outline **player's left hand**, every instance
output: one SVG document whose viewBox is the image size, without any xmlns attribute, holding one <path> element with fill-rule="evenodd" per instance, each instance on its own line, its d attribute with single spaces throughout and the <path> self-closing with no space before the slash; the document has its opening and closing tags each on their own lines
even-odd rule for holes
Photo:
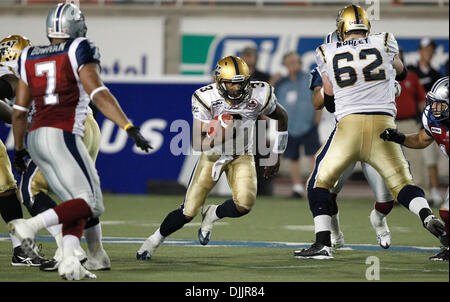
<svg viewBox="0 0 450 302">
<path fill-rule="evenodd" d="M 13 157 L 13 164 L 15 171 L 19 174 L 23 174 L 26 170 L 27 168 L 25 163 L 24 158 L 28 156 L 29 158 L 29 154 L 26 149 L 22 149 L 20 150 L 15 150 Z"/>
<path fill-rule="evenodd" d="M 267 179 L 273 176 L 278 173 L 280 165 L 280 159 L 281 155 L 278 155 L 277 163 L 271 166 L 267 166 L 265 167 L 263 176 Z"/>
<path fill-rule="evenodd" d="M 140 132 L 138 127 L 132 126 L 126 130 L 128 135 L 135 143 L 140 149 L 146 152 L 149 152 L 150 149 L 154 149 L 153 148 L 145 139 Z"/>
</svg>

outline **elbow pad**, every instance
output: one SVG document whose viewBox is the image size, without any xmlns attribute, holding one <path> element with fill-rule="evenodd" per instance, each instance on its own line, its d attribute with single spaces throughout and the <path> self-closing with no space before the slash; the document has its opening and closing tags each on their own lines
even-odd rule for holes
<svg viewBox="0 0 450 302">
<path fill-rule="evenodd" d="M 7 98 L 9 99 L 13 97 L 13 90 L 9 82 L 3 79 L 0 79 L 0 99 L 4 99 Z"/>
<path fill-rule="evenodd" d="M 334 113 L 335 111 L 334 95 L 332 96 L 325 94 L 324 95 L 324 103 L 325 107 L 330 113 Z"/>
<path fill-rule="evenodd" d="M 397 74 L 395 80 L 398 81 L 402 81 L 406 79 L 407 75 L 408 72 L 406 67 L 404 65 L 403 71 L 399 74 Z"/>
</svg>

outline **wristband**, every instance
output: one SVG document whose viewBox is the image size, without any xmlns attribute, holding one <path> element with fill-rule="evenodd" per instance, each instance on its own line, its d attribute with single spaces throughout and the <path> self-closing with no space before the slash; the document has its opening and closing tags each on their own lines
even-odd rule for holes
<svg viewBox="0 0 450 302">
<path fill-rule="evenodd" d="M 93 98 L 95 95 L 97 93 L 103 90 L 108 90 L 109 92 L 109 89 L 105 86 L 102 86 L 98 87 L 92 91 L 90 95 L 90 99 L 93 100 Z"/>
<path fill-rule="evenodd" d="M 28 112 L 29 111 L 28 108 L 27 108 L 14 104 L 13 106 L 13 110 L 14 109 L 24 112 Z"/>
<path fill-rule="evenodd" d="M 123 128 L 123 130 L 127 131 L 129 128 L 133 126 L 131 123 L 126 124 Z"/>
<path fill-rule="evenodd" d="M 283 154 L 287 147 L 288 137 L 288 131 L 277 131 L 275 135 L 275 140 L 274 145 L 272 151 L 277 154 Z"/>
</svg>

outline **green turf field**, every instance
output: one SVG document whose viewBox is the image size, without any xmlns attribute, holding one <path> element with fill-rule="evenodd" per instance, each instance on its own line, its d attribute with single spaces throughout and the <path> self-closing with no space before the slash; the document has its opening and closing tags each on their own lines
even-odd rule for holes
<svg viewBox="0 0 450 302">
<path fill-rule="evenodd" d="M 136 261 L 135 255 L 143 240 L 154 232 L 169 211 L 177 209 L 184 197 L 164 196 L 104 195 L 105 211 L 101 218 L 103 228 L 104 246 L 111 259 L 112 271 L 96 272 L 99 281 L 148 281 L 176 282 L 206 281 L 247 282 L 366 281 L 366 271 L 373 263 L 366 264 L 367 257 L 375 256 L 379 259 L 379 281 L 434 281 L 449 282 L 449 263 L 429 262 L 428 257 L 434 254 L 440 243 L 423 228 L 418 218 L 401 206 L 395 206 L 388 218 L 393 244 L 389 250 L 383 250 L 377 246 L 375 234 L 368 219 L 372 206 L 372 200 L 339 200 L 340 218 L 346 242 L 353 250 L 337 250 L 332 260 L 301 260 L 293 258 L 293 252 L 300 243 L 309 244 L 314 240 L 313 223 L 307 199 L 258 198 L 253 210 L 249 215 L 236 219 L 225 219 L 216 225 L 209 245 L 204 247 L 197 243 L 197 232 L 201 218 L 200 214 L 182 229 L 172 235 L 157 251 L 151 261 Z M 0 221 L 0 282 L 15 281 L 61 281 L 56 273 L 42 272 L 35 268 L 12 267 L 10 263 L 11 257 L 11 244 L 8 238 L 5 223 Z M 48 257 L 52 257 L 56 246 L 46 231 L 41 231 L 38 237 L 43 245 L 42 252 Z M 221 203 L 225 198 L 210 197 L 206 203 Z M 434 248 L 430 250 L 424 249 L 412 249 L 412 246 Z"/>
</svg>

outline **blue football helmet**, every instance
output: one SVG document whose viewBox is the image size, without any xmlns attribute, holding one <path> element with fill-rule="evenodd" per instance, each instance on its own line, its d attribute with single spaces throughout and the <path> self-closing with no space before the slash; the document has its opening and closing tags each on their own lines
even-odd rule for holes
<svg viewBox="0 0 450 302">
<path fill-rule="evenodd" d="M 49 38 L 73 39 L 79 37 L 86 37 L 87 28 L 85 22 L 85 18 L 79 7 L 69 2 L 65 3 L 60 3 L 52 8 L 49 12 L 47 17 L 46 24 L 47 37 Z"/>
<path fill-rule="evenodd" d="M 440 121 L 448 120 L 449 114 L 449 107 L 448 109 L 449 101 L 449 77 L 447 76 L 438 80 L 433 86 L 430 92 L 427 93 L 426 100 L 426 107 L 425 112 L 429 119 L 433 120 Z"/>
</svg>

